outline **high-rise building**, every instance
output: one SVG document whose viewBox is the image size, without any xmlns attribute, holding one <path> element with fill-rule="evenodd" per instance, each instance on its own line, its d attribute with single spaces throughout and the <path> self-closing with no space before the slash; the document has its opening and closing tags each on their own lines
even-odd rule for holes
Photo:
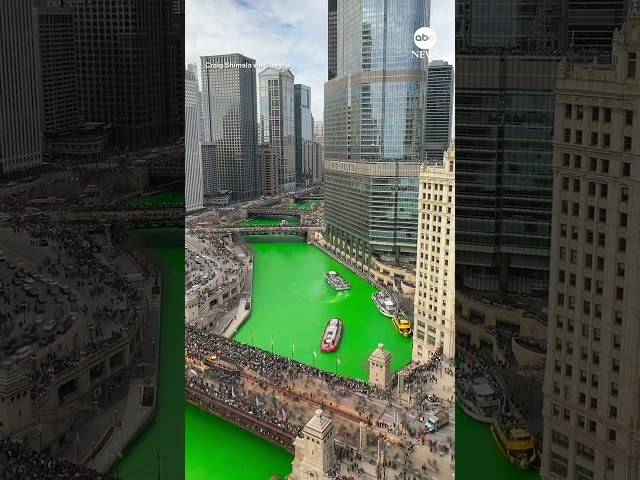
<svg viewBox="0 0 640 480">
<path fill-rule="evenodd" d="M 305 186 L 311 183 L 311 179 L 312 175 L 310 166 L 313 158 L 312 150 L 313 146 L 313 121 L 310 108 L 310 100 L 311 92 L 310 87 L 300 84 L 294 84 L 294 110 L 295 132 L 295 158 L 296 184 L 300 186 Z"/>
<path fill-rule="evenodd" d="M 442 60 L 429 61 L 426 116 L 425 129 L 425 147 L 427 158 L 437 161 L 441 161 L 444 153 L 451 141 L 453 110 L 454 84 L 453 66 Z"/>
<path fill-rule="evenodd" d="M 198 84 L 195 65 L 191 64 L 189 69 L 185 70 L 185 208 L 187 213 L 198 210 L 203 208 L 203 174 L 199 140 L 200 133 L 198 120 L 200 116 L 197 98 Z"/>
<path fill-rule="evenodd" d="M 387 262 L 414 264 L 416 259 L 418 174 L 423 153 L 427 82 L 427 60 L 413 57 L 413 34 L 418 27 L 429 25 L 428 1 L 400 2 L 388 0 L 343 0 L 337 4 L 337 76 L 325 84 L 324 113 L 325 146 L 324 162 L 326 241 L 366 266 L 371 265 L 373 256 Z"/>
<path fill-rule="evenodd" d="M 41 106 L 39 99 L 39 78 L 38 57 L 32 3 L 21 0 L 7 0 L 0 2 L 0 84 L 0 175 L 32 168 L 42 164 Z"/>
<path fill-rule="evenodd" d="M 206 197 L 212 197 L 218 193 L 220 189 L 218 186 L 218 171 L 217 148 L 215 143 L 205 141 L 200 143 L 200 152 L 203 175 L 203 195 Z"/>
<path fill-rule="evenodd" d="M 240 54 L 231 54 L 201 57 L 201 67 L 204 126 L 204 139 L 215 146 L 215 173 L 207 171 L 207 164 L 203 162 L 205 182 L 205 195 L 207 195 L 207 177 L 213 173 L 216 178 L 216 188 L 230 191 L 232 200 L 244 201 L 259 197 L 259 170 L 257 146 L 257 115 L 255 61 Z M 226 64 L 232 65 L 228 68 L 220 68 Z"/>
<path fill-rule="evenodd" d="M 76 76 L 76 50 L 74 10 L 50 0 L 40 0 L 37 4 L 37 25 L 39 54 L 40 62 L 38 74 L 40 78 L 40 92 L 43 117 L 42 130 L 46 132 L 56 132 L 74 127 L 80 124 Z"/>
<path fill-rule="evenodd" d="M 268 145 L 263 144 L 258 146 L 260 167 L 260 184 L 261 194 L 265 196 L 273 196 L 278 194 L 278 149 L 269 147 Z"/>
<path fill-rule="evenodd" d="M 279 194 L 294 190 L 296 186 L 296 163 L 294 89 L 294 77 L 289 69 L 282 69 L 268 68 L 258 73 L 259 85 L 260 121 L 262 132 L 262 141 L 278 151 L 278 170 Z"/>
<path fill-rule="evenodd" d="M 195 92 L 196 99 L 196 103 L 198 111 L 198 121 L 199 141 L 204 141 L 204 120 L 202 102 L 202 92 L 199 86 L 197 71 L 197 66 L 194 62 L 193 64 L 189 63 L 186 69 L 191 72 L 195 75 L 196 79 L 196 94 Z"/>
<path fill-rule="evenodd" d="M 313 137 L 314 141 L 324 145 L 324 122 L 322 121 L 318 121 L 314 120 L 313 127 Z"/>
<path fill-rule="evenodd" d="M 109 137 L 112 145 L 119 147 L 172 142 L 181 138 L 183 130 L 183 94 L 176 94 L 176 86 L 181 93 L 184 64 L 181 60 L 181 53 L 178 28 L 172 0 L 137 0 L 113 0 L 109 2 L 99 2 L 84 0 L 63 0 L 63 4 L 73 10 L 75 23 L 78 102 L 80 114 L 85 122 L 103 122 L 111 125 Z"/>
<path fill-rule="evenodd" d="M 554 99 L 553 92 L 555 72 L 562 55 L 573 51 L 575 55 L 592 54 L 572 47 L 570 30 L 576 32 L 581 23 L 588 29 L 587 15 L 598 16 L 611 23 L 607 29 L 620 24 L 617 2 L 569 2 L 562 0 L 522 0 L 501 3 L 490 0 L 458 0 L 456 19 L 456 70 L 457 216 L 457 277 L 464 287 L 501 293 L 514 292 L 546 297 L 548 290 L 552 178 L 551 167 Z M 593 40 L 599 33 L 593 29 Z"/>
<path fill-rule="evenodd" d="M 328 80 L 331 80 L 336 77 L 337 73 L 337 0 L 328 0 Z"/>
<path fill-rule="evenodd" d="M 315 158 L 313 178 L 312 184 L 321 183 L 323 179 L 324 163 L 324 121 L 314 121 L 314 130 Z"/>
<path fill-rule="evenodd" d="M 634 0 L 626 25 L 614 35 L 613 62 L 571 66 L 566 60 L 559 67 L 557 80 L 553 161 L 553 198 L 549 314 L 543 412 L 544 430 L 541 478 L 547 480 L 582 478 L 631 480 L 639 478 L 640 452 L 637 446 L 640 376 L 637 347 L 640 342 L 638 282 L 640 274 L 640 137 L 637 133 L 640 128 L 640 1 Z"/>
<path fill-rule="evenodd" d="M 414 306 L 414 333 L 412 359 L 417 362 L 427 362 L 436 350 L 441 349 L 446 358 L 453 358 L 455 353 L 455 145 L 452 141 L 441 161 L 433 161 L 428 158 L 426 163 L 421 166 L 419 180 L 419 199 L 418 252 L 416 266 L 416 288 Z"/>
</svg>

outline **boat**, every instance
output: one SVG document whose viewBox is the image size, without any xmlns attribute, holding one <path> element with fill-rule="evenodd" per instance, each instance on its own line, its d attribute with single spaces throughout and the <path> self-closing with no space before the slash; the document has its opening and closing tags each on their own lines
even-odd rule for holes
<svg viewBox="0 0 640 480">
<path fill-rule="evenodd" d="M 480 422 L 487 423 L 492 423 L 496 416 L 504 407 L 505 397 L 491 378 L 486 375 L 480 375 L 476 377 L 465 376 L 469 369 L 463 369 L 462 374 L 456 380 L 456 400 L 463 411 L 466 415 Z"/>
<path fill-rule="evenodd" d="M 322 339 L 321 343 L 320 348 L 322 352 L 332 352 L 337 350 L 340 341 L 343 328 L 343 321 L 339 318 L 332 318 L 327 324 Z"/>
<path fill-rule="evenodd" d="M 534 442 L 532 437 L 523 421 L 511 413 L 501 413 L 496 416 L 491 426 L 491 432 L 499 447 L 502 452 L 514 465 L 523 470 L 527 470 L 531 468 L 536 460 L 537 454 Z"/>
<path fill-rule="evenodd" d="M 406 337 L 412 336 L 412 327 L 405 314 L 399 309 L 392 317 L 392 321 L 394 326 L 399 333 Z"/>
<path fill-rule="evenodd" d="M 345 279 L 341 275 L 334 271 L 326 272 L 325 278 L 327 282 L 334 290 L 339 291 L 349 290 L 350 286 L 349 282 Z"/>
<path fill-rule="evenodd" d="M 380 313 L 388 317 L 392 317 L 396 313 L 397 309 L 397 303 L 393 297 L 393 296 L 386 292 L 376 292 L 372 294 L 372 300 L 378 309 Z"/>
</svg>

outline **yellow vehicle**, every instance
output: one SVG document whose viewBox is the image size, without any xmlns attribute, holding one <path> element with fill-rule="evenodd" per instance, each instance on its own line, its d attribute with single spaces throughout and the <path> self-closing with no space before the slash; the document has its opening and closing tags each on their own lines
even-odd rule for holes
<svg viewBox="0 0 640 480">
<path fill-rule="evenodd" d="M 410 323 L 407 319 L 405 314 L 403 312 L 399 312 L 392 316 L 392 321 L 394 326 L 399 333 L 406 337 L 412 336 L 412 327 Z"/>
<path fill-rule="evenodd" d="M 491 431 L 493 436 L 504 455 L 516 466 L 524 470 L 531 468 L 536 460 L 537 455 L 534 442 L 531 435 L 523 424 L 513 416 L 509 414 L 502 414 L 495 419 L 491 427 Z"/>
</svg>

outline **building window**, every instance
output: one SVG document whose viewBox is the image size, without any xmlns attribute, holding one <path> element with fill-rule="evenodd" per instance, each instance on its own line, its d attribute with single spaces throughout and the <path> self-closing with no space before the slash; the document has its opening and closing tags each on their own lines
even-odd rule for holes
<svg viewBox="0 0 640 480">
<path fill-rule="evenodd" d="M 607 434 L 607 438 L 609 442 L 615 443 L 616 442 L 617 432 L 613 429 L 608 429 Z"/>
<path fill-rule="evenodd" d="M 597 158 L 593 157 L 589 157 L 589 171 L 594 171 L 594 173 L 597 169 Z"/>
<path fill-rule="evenodd" d="M 576 475 L 575 480 L 593 480 L 594 476 L 593 472 L 590 470 L 580 465 L 576 464 Z"/>
<path fill-rule="evenodd" d="M 624 177 L 630 177 L 630 172 L 631 164 L 627 162 L 622 162 L 621 165 L 621 176 Z"/>
<path fill-rule="evenodd" d="M 570 119 L 572 118 L 572 105 L 570 104 L 566 104 L 565 107 L 565 118 Z"/>
<path fill-rule="evenodd" d="M 636 52 L 629 52 L 628 54 L 627 65 L 627 78 L 630 79 L 635 79 L 636 73 L 636 66 L 637 56 Z"/>
<path fill-rule="evenodd" d="M 567 436 L 561 433 L 554 430 L 552 430 L 552 442 L 565 448 L 568 448 L 569 444 L 569 441 Z"/>
<path fill-rule="evenodd" d="M 569 167 L 570 165 L 570 155 L 565 153 L 564 155 L 563 153 L 563 166 L 565 167 Z"/>
<path fill-rule="evenodd" d="M 571 130 L 569 129 L 565 129 L 564 132 L 564 141 L 565 143 L 569 143 L 571 140 Z"/>
<path fill-rule="evenodd" d="M 592 107 L 591 109 L 592 117 L 592 121 L 596 121 L 595 122 L 599 121 L 599 117 L 600 111 L 599 107 Z"/>
<path fill-rule="evenodd" d="M 555 452 L 551 452 L 551 464 L 550 469 L 554 474 L 558 475 L 563 478 L 567 478 L 568 470 L 568 460 L 566 457 L 562 456 Z"/>
<path fill-rule="evenodd" d="M 620 202 L 623 203 L 628 203 L 629 197 L 629 188 L 627 187 L 621 187 L 620 192 Z"/>
<path fill-rule="evenodd" d="M 633 124 L 633 110 L 625 110 L 625 125 L 628 126 L 632 126 Z"/>
<path fill-rule="evenodd" d="M 609 123 L 611 122 L 611 118 L 612 112 L 611 108 L 604 108 L 604 123 Z"/>
<path fill-rule="evenodd" d="M 627 152 L 631 151 L 632 145 L 632 138 L 628 136 L 625 136 L 624 139 L 624 145 L 623 149 L 626 153 Z"/>
<path fill-rule="evenodd" d="M 583 134 L 582 130 L 576 130 L 576 134 L 575 143 L 579 145 L 581 145 L 583 141 Z"/>
<path fill-rule="evenodd" d="M 598 143 L 598 133 L 596 132 L 592 132 L 591 135 L 591 146 L 593 147 L 597 147 Z"/>
<path fill-rule="evenodd" d="M 603 137 L 602 148 L 609 148 L 610 146 L 610 135 L 608 134 L 603 134 Z"/>
</svg>

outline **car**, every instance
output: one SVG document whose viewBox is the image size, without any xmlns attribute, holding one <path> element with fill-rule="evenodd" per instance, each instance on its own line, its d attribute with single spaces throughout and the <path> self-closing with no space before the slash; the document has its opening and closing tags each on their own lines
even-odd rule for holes
<svg viewBox="0 0 640 480">
<path fill-rule="evenodd" d="M 15 351 L 15 353 L 11 356 L 11 360 L 14 362 L 19 362 L 23 361 L 28 358 L 31 354 L 33 347 L 30 345 L 24 345 Z"/>
<path fill-rule="evenodd" d="M 55 328 L 58 322 L 55 318 L 51 318 L 45 322 L 43 329 L 43 331 L 48 332 L 52 332 Z"/>
</svg>

